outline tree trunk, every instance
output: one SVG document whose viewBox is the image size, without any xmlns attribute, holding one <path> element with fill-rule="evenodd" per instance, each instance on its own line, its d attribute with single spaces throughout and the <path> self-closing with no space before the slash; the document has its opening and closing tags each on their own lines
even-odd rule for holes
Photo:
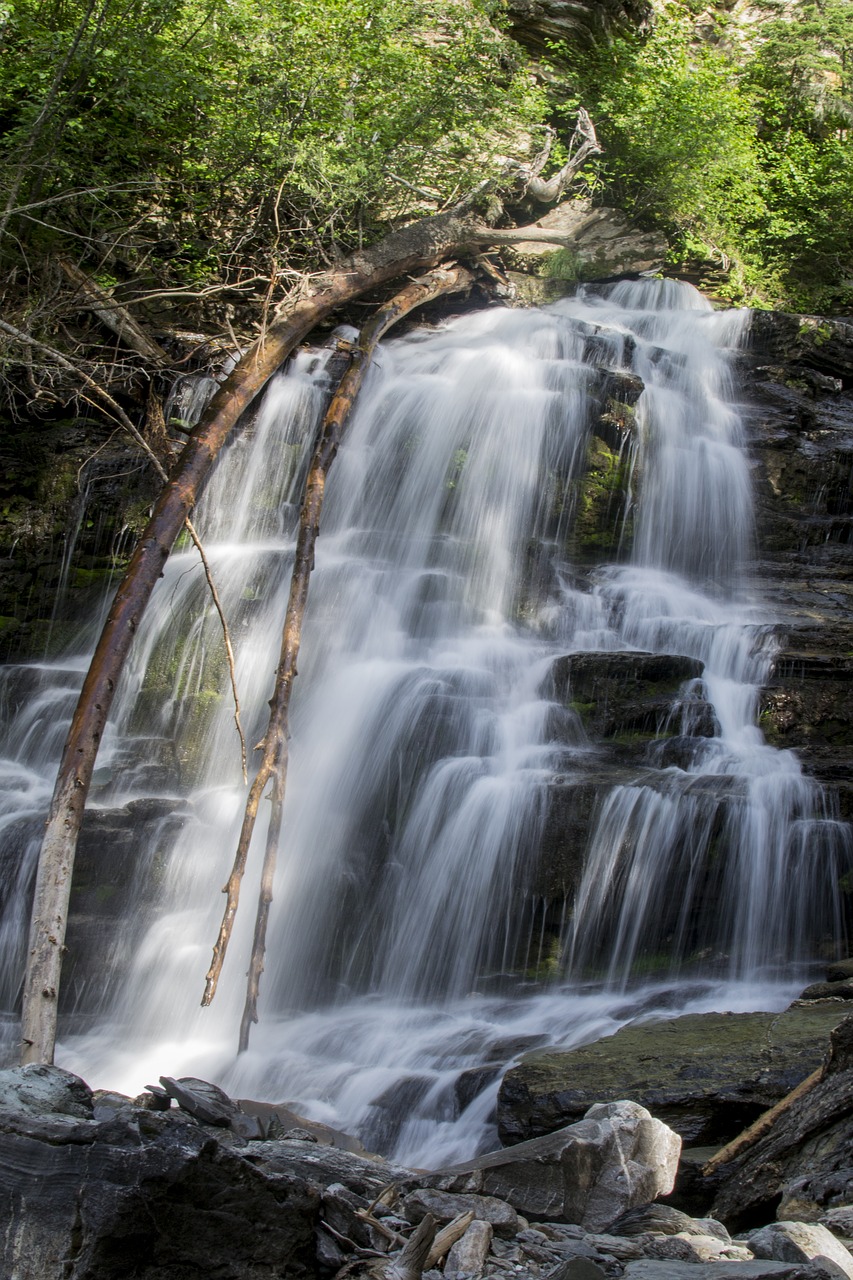
<svg viewBox="0 0 853 1280">
<path fill-rule="evenodd" d="M 312 280 L 309 295 L 288 300 L 273 324 L 253 345 L 218 390 L 184 448 L 174 474 L 161 493 L 117 591 L 80 694 L 62 756 L 39 857 L 23 993 L 22 1062 L 53 1062 L 59 982 L 72 870 L 77 840 L 99 746 L 121 672 L 144 610 L 182 526 L 194 506 L 217 455 L 243 413 L 294 348 L 316 325 L 345 303 L 396 278 L 489 243 L 489 228 L 471 216 L 469 200 L 451 211 L 424 219 L 393 233 Z M 523 227 L 496 237 L 502 243 L 532 238 Z M 570 243 L 565 234 L 550 233 L 554 244 Z"/>
</svg>

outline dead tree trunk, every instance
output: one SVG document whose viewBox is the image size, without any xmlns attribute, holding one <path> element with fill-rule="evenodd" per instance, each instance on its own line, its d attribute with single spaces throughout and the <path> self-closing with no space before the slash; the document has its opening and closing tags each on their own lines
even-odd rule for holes
<svg viewBox="0 0 853 1280">
<path fill-rule="evenodd" d="M 201 1004 L 208 1005 L 213 998 L 231 934 L 260 799 L 266 785 L 271 783 L 271 809 L 268 825 L 245 1008 L 240 1028 L 239 1052 L 246 1050 L 251 1024 L 257 1021 L 257 1000 L 264 959 L 266 933 L 281 826 L 287 772 L 289 707 L 301 641 L 302 628 L 327 478 L 357 394 L 379 339 L 404 315 L 438 296 L 470 287 L 473 279 L 469 272 L 457 267 L 437 270 L 414 282 L 379 310 L 364 328 L 352 354 L 352 361 L 324 417 L 306 479 L 301 509 L 289 598 L 283 628 L 281 650 L 267 731 L 262 743 L 263 756 L 249 794 L 232 871 L 224 890 L 228 897 Z"/>
<path fill-rule="evenodd" d="M 489 243 L 489 228 L 471 215 L 469 201 L 455 209 L 414 223 L 355 253 L 334 269 L 312 279 L 308 295 L 287 300 L 274 324 L 252 346 L 219 389 L 187 443 L 171 479 L 161 493 L 117 591 L 80 694 L 62 756 L 39 857 L 23 993 L 22 1062 L 53 1062 L 59 984 L 72 870 L 78 836 L 99 746 L 119 677 L 143 613 L 176 538 L 196 502 L 213 462 L 242 414 L 293 349 L 319 322 L 345 303 L 392 280 Z M 499 234 L 501 244 L 531 238 L 525 228 Z M 558 246 L 572 239 L 553 231 L 548 238 Z"/>
</svg>

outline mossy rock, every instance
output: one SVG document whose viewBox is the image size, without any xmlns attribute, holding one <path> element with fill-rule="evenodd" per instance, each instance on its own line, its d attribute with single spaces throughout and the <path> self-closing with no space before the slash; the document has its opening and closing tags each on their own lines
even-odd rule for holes
<svg viewBox="0 0 853 1280">
<path fill-rule="evenodd" d="M 556 699 L 579 715 L 589 736 L 594 739 L 625 740 L 635 745 L 643 745 L 663 733 L 685 682 L 697 679 L 702 674 L 703 664 L 696 659 L 680 655 L 604 651 L 573 654 L 555 659 L 551 669 L 552 688 Z"/>
<path fill-rule="evenodd" d="M 632 524 L 627 515 L 630 471 L 627 455 L 596 434 L 591 436 L 587 447 L 583 473 L 580 478 L 572 482 L 572 497 L 573 521 L 566 549 L 571 560 L 577 563 L 597 563 L 604 559 L 612 560 L 629 551 L 632 538 Z M 613 431 L 617 431 L 616 425 L 611 424 Z"/>
<path fill-rule="evenodd" d="M 850 1010 L 842 1000 L 793 1005 L 782 1013 L 712 1013 L 688 1015 L 666 1021 L 635 1022 L 595 1043 L 570 1050 L 540 1050 L 527 1055 L 503 1079 L 498 1104 L 499 1131 L 503 1142 L 513 1144 L 578 1121 L 593 1104 L 628 1098 L 644 1106 L 682 1135 L 685 1143 L 693 1146 L 722 1145 L 819 1067 L 828 1048 L 828 1036 Z"/>
</svg>

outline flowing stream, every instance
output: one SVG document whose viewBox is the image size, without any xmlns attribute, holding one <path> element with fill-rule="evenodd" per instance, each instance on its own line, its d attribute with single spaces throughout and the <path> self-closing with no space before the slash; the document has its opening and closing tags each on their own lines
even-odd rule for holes
<svg viewBox="0 0 853 1280">
<path fill-rule="evenodd" d="M 753 502 L 731 358 L 745 334 L 746 313 L 714 311 L 689 285 L 652 280 L 581 292 L 544 310 L 489 310 L 382 346 L 330 478 L 296 682 L 285 819 L 259 1012 L 249 1051 L 235 1060 L 263 838 L 252 849 L 235 933 L 212 1009 L 198 1008 L 245 800 L 218 625 L 193 548 L 176 548 L 143 622 L 118 699 L 89 804 L 103 816 L 129 804 L 152 837 L 131 908 L 66 1024 L 57 1060 L 95 1085 L 135 1092 L 163 1073 L 213 1077 L 234 1095 L 290 1102 L 306 1115 L 358 1133 L 367 1145 L 418 1165 L 438 1165 L 493 1145 L 497 1068 L 531 1045 L 586 1043 L 636 1017 L 709 1009 L 784 1008 L 821 946 L 842 940 L 836 883 L 850 840 L 792 754 L 769 748 L 756 724 L 757 698 L 776 646 L 773 620 L 749 590 Z M 291 570 L 299 488 L 329 383 L 324 354 L 299 355 L 269 389 L 255 423 L 223 456 L 196 516 L 235 637 L 238 683 L 249 744 L 263 734 Z M 85 660 L 11 672 L 0 815 L 4 835 L 2 997 L 11 1029 L 38 826 Z M 626 655 L 680 655 L 703 664 L 674 699 L 657 741 L 616 769 L 584 728 L 583 707 L 555 693 L 554 660 L 568 654 Z M 572 561 L 586 499 L 582 479 L 606 388 L 616 404 L 627 374 L 642 379 L 642 397 L 610 432 L 617 463 L 610 533 L 596 567 Z M 544 888 L 541 862 L 552 839 L 551 790 L 592 780 L 599 789 L 582 873 L 558 895 Z"/>
</svg>

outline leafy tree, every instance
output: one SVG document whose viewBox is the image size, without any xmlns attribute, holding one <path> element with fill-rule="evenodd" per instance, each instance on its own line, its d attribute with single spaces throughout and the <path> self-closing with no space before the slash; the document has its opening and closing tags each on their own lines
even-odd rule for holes
<svg viewBox="0 0 853 1280">
<path fill-rule="evenodd" d="M 321 0 L 52 0 L 21 0 L 0 18 L 0 111 L 7 210 L 52 199 L 49 216 L 32 209 L 12 219 L 19 236 L 47 223 L 62 246 L 81 236 L 99 244 L 114 233 L 124 248 L 183 265 L 185 278 L 197 278 L 276 238 L 288 262 L 300 268 L 320 260 L 371 226 L 418 203 L 412 187 L 436 188 L 439 198 L 471 187 L 496 166 L 512 135 L 537 123 L 545 101 L 521 65 L 516 47 L 496 29 L 488 0 Z"/>
</svg>

